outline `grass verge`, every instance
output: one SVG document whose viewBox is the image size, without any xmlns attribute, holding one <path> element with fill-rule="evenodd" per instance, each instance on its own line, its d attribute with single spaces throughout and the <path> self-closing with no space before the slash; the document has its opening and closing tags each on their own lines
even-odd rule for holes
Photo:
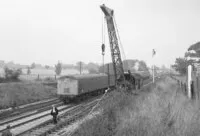
<svg viewBox="0 0 200 136">
<path fill-rule="evenodd" d="M 0 85 L 0 109 L 11 107 L 14 107 L 25 104 L 41 100 L 54 97 L 56 94 L 56 89 L 52 87 L 46 86 L 40 83 L 4 83 Z"/>
<path fill-rule="evenodd" d="M 138 136 L 196 136 L 200 134 L 200 123 L 199 119 L 200 115 L 199 110 L 199 105 L 193 101 L 188 99 L 184 95 L 178 87 L 175 81 L 167 77 L 155 85 L 148 87 L 144 88 L 141 94 L 136 96 L 134 95 L 127 95 L 123 93 L 118 92 L 114 92 L 110 93 L 108 97 L 101 103 L 103 110 L 102 114 L 82 124 L 79 128 L 73 135 L 74 136 Z"/>
</svg>

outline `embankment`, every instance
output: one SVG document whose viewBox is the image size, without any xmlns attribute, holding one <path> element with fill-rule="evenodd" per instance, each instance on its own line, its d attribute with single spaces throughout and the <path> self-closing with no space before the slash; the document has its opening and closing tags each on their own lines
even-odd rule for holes
<svg viewBox="0 0 200 136">
<path fill-rule="evenodd" d="M 188 99 L 181 91 L 176 82 L 167 76 L 166 78 L 149 87 L 144 88 L 141 92 L 146 92 L 138 95 L 128 95 L 118 92 L 113 92 L 109 94 L 106 98 L 101 104 L 103 111 L 101 115 L 97 116 L 90 120 L 82 124 L 73 135 L 74 136 L 112 136 L 162 136 L 166 135 L 171 136 L 195 136 L 200 134 L 200 119 L 199 121 L 200 114 L 199 109 L 199 105 L 193 101 Z"/>
</svg>

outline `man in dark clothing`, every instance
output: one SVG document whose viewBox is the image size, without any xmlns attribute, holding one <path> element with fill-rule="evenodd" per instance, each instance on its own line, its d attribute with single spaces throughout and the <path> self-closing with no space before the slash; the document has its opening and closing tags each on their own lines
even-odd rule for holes
<svg viewBox="0 0 200 136">
<path fill-rule="evenodd" d="M 13 135 L 10 131 L 10 126 L 9 124 L 6 128 L 6 130 L 4 130 L 1 136 L 13 136 Z"/>
<path fill-rule="evenodd" d="M 53 116 L 53 120 L 54 124 L 57 124 L 57 120 L 58 110 L 53 104 L 52 106 L 51 115 Z"/>
</svg>

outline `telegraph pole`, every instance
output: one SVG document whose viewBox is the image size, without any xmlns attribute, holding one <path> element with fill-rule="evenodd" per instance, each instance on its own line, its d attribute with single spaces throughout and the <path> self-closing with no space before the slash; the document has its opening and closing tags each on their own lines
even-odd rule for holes
<svg viewBox="0 0 200 136">
<path fill-rule="evenodd" d="M 155 49 L 152 50 L 152 55 L 153 65 L 152 69 L 153 79 L 153 84 L 155 81 L 155 72 L 154 59 L 153 59 L 156 53 Z"/>
<path fill-rule="evenodd" d="M 82 62 L 80 60 L 80 74 L 82 74 Z"/>
</svg>

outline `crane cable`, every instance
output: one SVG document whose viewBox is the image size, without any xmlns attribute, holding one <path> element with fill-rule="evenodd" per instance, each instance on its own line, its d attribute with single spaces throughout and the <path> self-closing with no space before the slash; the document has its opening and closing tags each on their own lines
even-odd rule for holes
<svg viewBox="0 0 200 136">
<path fill-rule="evenodd" d="M 126 57 L 122 43 L 120 38 L 119 33 L 116 22 L 115 17 L 113 14 L 113 19 L 116 30 L 117 35 L 120 47 L 122 51 L 122 56 L 123 60 L 126 60 Z M 129 61 L 127 61 L 128 65 L 128 69 L 130 69 L 130 65 Z"/>
<path fill-rule="evenodd" d="M 105 44 L 105 18 L 102 12 L 102 44 Z"/>
<path fill-rule="evenodd" d="M 113 16 L 114 25 L 116 29 L 116 34 L 118 35 L 116 35 L 118 39 L 120 47 L 122 51 L 123 58 L 126 59 L 126 58 L 123 47 L 122 46 L 122 45 L 119 34 L 117 26 L 114 15 Z"/>
<path fill-rule="evenodd" d="M 104 25 L 105 22 L 103 12 L 102 14 L 102 43 L 101 47 L 102 51 L 102 60 L 103 70 L 103 74 L 104 72 L 104 62 L 105 48 L 105 23 Z"/>
</svg>

